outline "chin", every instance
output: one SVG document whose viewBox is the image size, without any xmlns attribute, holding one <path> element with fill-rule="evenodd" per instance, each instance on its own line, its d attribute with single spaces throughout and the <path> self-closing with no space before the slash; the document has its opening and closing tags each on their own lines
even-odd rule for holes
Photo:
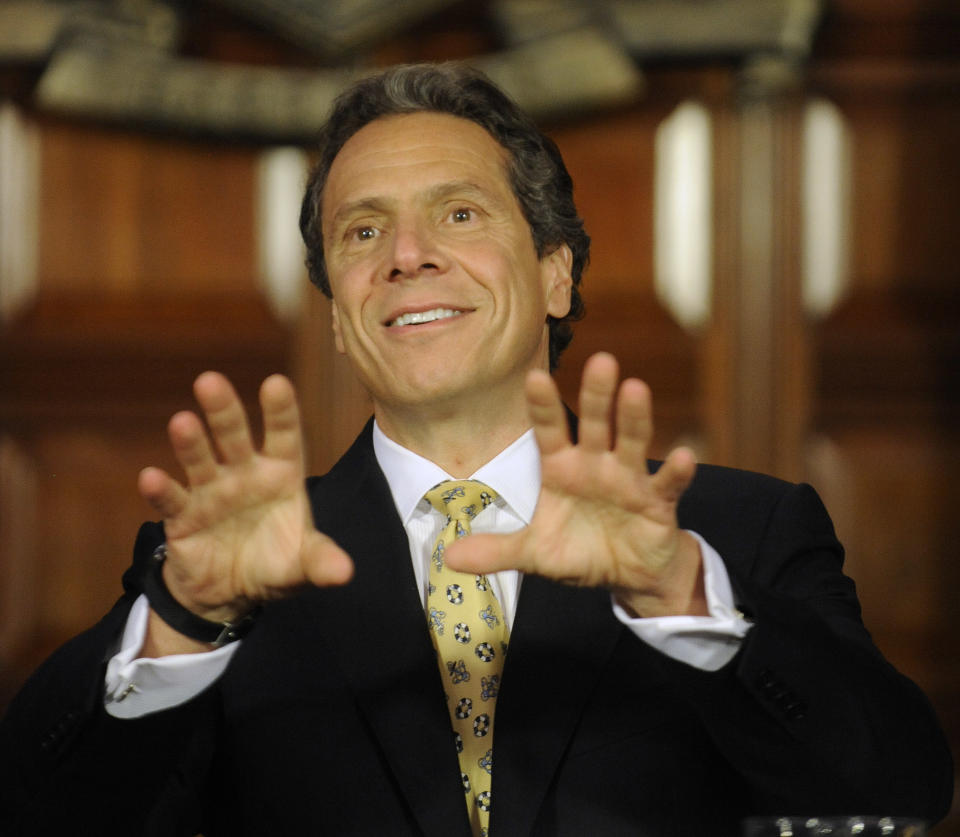
<svg viewBox="0 0 960 837">
<path fill-rule="evenodd" d="M 407 370 L 400 374 L 384 370 L 374 379 L 366 379 L 363 383 L 375 401 L 389 407 L 393 406 L 407 408 L 457 397 L 462 391 L 462 386 L 457 380 L 444 380 L 438 375 L 428 373 L 412 375 Z"/>
</svg>

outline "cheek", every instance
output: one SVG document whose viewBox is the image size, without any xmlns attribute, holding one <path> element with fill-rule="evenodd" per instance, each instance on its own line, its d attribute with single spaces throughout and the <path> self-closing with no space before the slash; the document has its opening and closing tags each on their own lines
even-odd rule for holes
<svg viewBox="0 0 960 837">
<path fill-rule="evenodd" d="M 365 243 L 361 246 L 340 244 L 326 251 L 326 265 L 331 284 L 335 288 L 356 286 L 360 282 L 369 282 L 369 278 L 383 258 L 383 243 L 379 241 Z"/>
<path fill-rule="evenodd" d="M 341 328 L 348 329 L 357 322 L 370 294 L 372 284 L 370 270 L 364 265 L 357 263 L 349 264 L 340 259 L 334 267 L 328 268 L 332 293 L 338 311 Z"/>
<path fill-rule="evenodd" d="M 338 315 L 332 320 L 332 332 L 336 351 L 341 354 L 347 354 L 350 348 L 358 343 L 357 333 L 358 329 L 350 302 L 341 292 L 335 296 L 338 306 Z"/>
<path fill-rule="evenodd" d="M 532 274 L 533 264 L 516 244 L 487 241 L 478 243 L 468 249 L 460 248 L 461 262 L 481 284 L 485 285 L 495 295 L 519 296 L 526 297 L 529 293 L 528 281 Z"/>
</svg>

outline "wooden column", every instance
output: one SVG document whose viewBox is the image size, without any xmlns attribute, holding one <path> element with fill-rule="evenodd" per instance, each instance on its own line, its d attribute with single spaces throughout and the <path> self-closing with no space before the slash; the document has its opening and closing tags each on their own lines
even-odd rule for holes
<svg viewBox="0 0 960 837">
<path fill-rule="evenodd" d="M 803 441 L 809 410 L 808 330 L 802 308 L 800 281 L 800 182 L 799 178 L 800 104 L 773 91 L 761 90 L 719 109 L 715 122 L 715 256 L 713 316 L 702 344 L 702 392 L 705 435 L 711 461 L 796 479 L 803 474 Z"/>
</svg>

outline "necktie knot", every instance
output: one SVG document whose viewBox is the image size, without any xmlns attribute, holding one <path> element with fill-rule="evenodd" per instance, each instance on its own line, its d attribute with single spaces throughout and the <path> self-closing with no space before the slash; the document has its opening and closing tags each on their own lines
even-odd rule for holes
<svg viewBox="0 0 960 837">
<path fill-rule="evenodd" d="M 456 536 L 459 537 L 470 532 L 470 523 L 481 511 L 493 502 L 498 496 L 492 488 L 477 480 L 448 480 L 440 483 L 432 488 L 424 496 L 432 507 L 446 516 L 448 524 L 461 524 L 456 530 Z"/>
</svg>

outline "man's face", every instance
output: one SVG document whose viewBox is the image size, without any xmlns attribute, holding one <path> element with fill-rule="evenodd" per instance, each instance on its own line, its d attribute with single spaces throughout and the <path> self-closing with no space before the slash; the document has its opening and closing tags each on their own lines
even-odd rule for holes
<svg viewBox="0 0 960 837">
<path fill-rule="evenodd" d="M 322 214 L 324 248 L 333 297 L 334 330 L 338 349 L 346 353 L 378 407 L 404 408 L 461 403 L 476 395 L 496 398 L 521 392 L 528 369 L 548 367 L 547 314 L 562 318 L 570 308 L 570 252 L 566 245 L 538 260 L 530 229 L 511 189 L 506 168 L 507 153 L 482 127 L 470 121 L 440 113 L 417 113 L 379 118 L 352 136 L 335 158 L 323 193 Z"/>
</svg>

